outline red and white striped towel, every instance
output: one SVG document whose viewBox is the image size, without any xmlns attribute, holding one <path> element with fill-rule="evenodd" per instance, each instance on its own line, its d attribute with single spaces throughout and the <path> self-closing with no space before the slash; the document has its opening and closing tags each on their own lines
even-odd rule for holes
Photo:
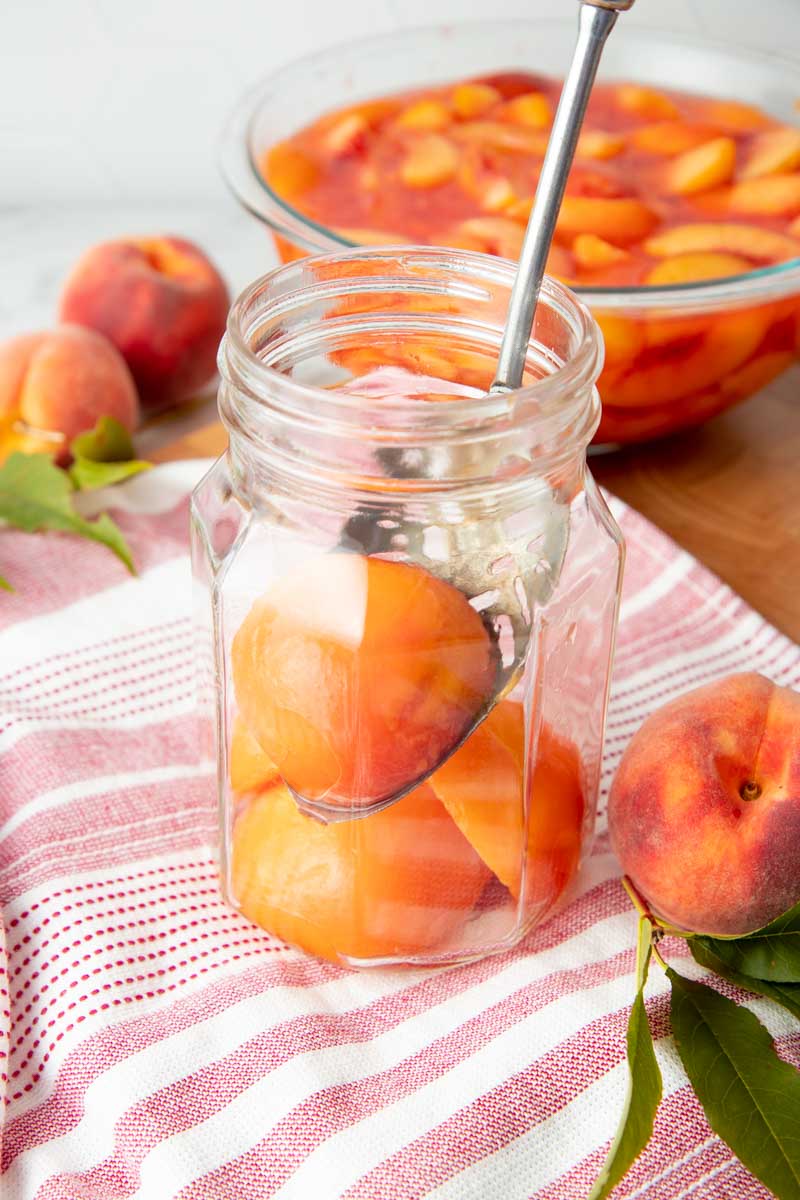
<svg viewBox="0 0 800 1200">
<path fill-rule="evenodd" d="M 196 760 L 186 493 L 200 471 L 195 463 L 161 468 L 114 491 L 115 510 L 142 572 L 135 580 L 102 548 L 67 538 L 1 533 L 0 563 L 18 590 L 0 600 L 0 886 L 7 949 L 0 965 L 0 1062 L 5 1099 L 0 1190 L 4 1200 L 257 1200 L 261 1199 L 442 1200 L 576 1200 L 585 1196 L 614 1130 L 625 1088 L 624 1030 L 633 990 L 635 922 L 601 823 L 595 850 L 572 901 L 513 952 L 446 972 L 350 973 L 305 957 L 263 933 L 221 903 L 208 847 L 215 817 L 208 766 Z M 606 750 L 606 787 L 628 739 L 648 712 L 695 684 L 734 670 L 758 669 L 783 684 L 800 684 L 800 650 L 640 516 L 613 502 L 628 543 L 628 564 Z M 668 1039 L 665 979 L 654 969 L 648 1005 L 666 1085 L 654 1140 L 618 1191 L 620 1198 L 766 1197 L 708 1128 Z M 800 1062 L 800 1038 L 788 1015 L 763 1001 L 748 999 L 789 1059 Z"/>
</svg>

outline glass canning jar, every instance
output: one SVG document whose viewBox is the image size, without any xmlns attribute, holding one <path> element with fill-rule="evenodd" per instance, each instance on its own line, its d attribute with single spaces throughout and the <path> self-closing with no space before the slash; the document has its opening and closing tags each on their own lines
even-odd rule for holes
<svg viewBox="0 0 800 1200">
<path fill-rule="evenodd" d="M 289 263 L 258 280 L 234 303 L 220 354 L 219 408 L 231 442 L 192 496 L 192 529 L 204 722 L 218 765 L 221 881 L 226 899 L 283 941 L 349 966 L 453 963 L 507 948 L 550 911 L 573 879 L 590 842 L 596 808 L 608 688 L 624 553 L 621 535 L 586 467 L 586 448 L 599 420 L 600 339 L 590 314 L 565 287 L 547 279 L 539 302 L 523 387 L 508 395 L 488 395 L 514 272 L 509 262 L 463 251 L 417 248 L 355 251 Z"/>
</svg>

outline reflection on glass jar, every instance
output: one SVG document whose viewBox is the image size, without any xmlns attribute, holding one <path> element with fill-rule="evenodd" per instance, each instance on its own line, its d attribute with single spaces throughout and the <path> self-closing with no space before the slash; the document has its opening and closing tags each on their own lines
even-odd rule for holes
<svg viewBox="0 0 800 1200">
<path fill-rule="evenodd" d="M 597 330 L 589 314 L 561 285 L 547 280 L 538 311 L 522 389 L 509 395 L 488 395 L 513 275 L 510 264 L 477 254 L 439 250 L 369 250 L 294 262 L 254 283 L 234 305 L 221 355 L 220 410 L 231 444 L 193 496 L 193 560 L 198 593 L 198 654 L 204 676 L 207 726 L 216 743 L 221 824 L 220 864 L 224 895 L 247 916 L 278 937 L 317 955 L 351 965 L 456 962 L 506 948 L 549 912 L 573 879 L 590 842 L 596 805 L 607 694 L 623 557 L 621 535 L 586 469 L 585 452 L 600 417 L 595 381 L 602 361 Z"/>
</svg>

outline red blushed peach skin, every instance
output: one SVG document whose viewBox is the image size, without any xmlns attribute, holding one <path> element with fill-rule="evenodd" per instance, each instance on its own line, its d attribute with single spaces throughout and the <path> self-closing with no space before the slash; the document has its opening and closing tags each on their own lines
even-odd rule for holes
<svg viewBox="0 0 800 1200">
<path fill-rule="evenodd" d="M 623 868 L 659 917 L 686 930 L 721 935 L 734 935 L 758 929 L 800 900 L 800 695 L 754 672 L 730 676 L 681 696 L 652 715 L 637 732 L 623 756 L 610 792 L 608 818 L 612 841 Z"/>
<path fill-rule="evenodd" d="M 232 843 L 232 879 L 234 896 L 243 913 L 272 934 L 313 954 L 336 961 L 426 954 L 442 948 L 469 915 L 491 875 L 428 786 L 422 785 L 391 807 L 357 820 L 324 825 L 299 812 L 287 788 L 280 783 L 253 797 L 235 822 Z"/>
<path fill-rule="evenodd" d="M 194 244 L 177 237 L 131 238 L 101 244 L 89 250 L 73 269 L 61 295 L 60 318 L 96 329 L 110 339 L 125 358 L 136 382 L 144 408 L 162 408 L 187 398 L 215 374 L 217 349 L 225 329 L 229 300 L 226 284 L 208 258 Z"/>
<path fill-rule="evenodd" d="M 112 416 L 132 433 L 138 424 L 139 406 L 134 383 L 124 361 L 109 340 L 94 332 L 75 325 L 63 325 L 54 330 L 17 336 L 0 345 L 0 458 L 15 449 L 33 452 L 41 450 L 63 458 L 73 437 L 95 425 L 100 416 Z"/>
<path fill-rule="evenodd" d="M 496 674 L 495 648 L 480 618 L 461 592 L 416 566 L 343 553 L 320 556 L 277 582 L 255 603 L 232 640 L 232 670 L 237 703 L 245 724 L 289 785 L 302 796 L 344 806 L 364 807 L 389 797 L 423 777 L 457 743 L 492 690 Z"/>
</svg>

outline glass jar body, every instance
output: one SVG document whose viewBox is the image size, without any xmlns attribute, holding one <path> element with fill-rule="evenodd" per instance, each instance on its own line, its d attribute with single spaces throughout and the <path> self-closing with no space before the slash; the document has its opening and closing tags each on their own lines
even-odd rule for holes
<svg viewBox="0 0 800 1200">
<path fill-rule="evenodd" d="M 259 447 L 234 412 L 245 390 L 234 365 L 224 363 L 220 407 L 231 428 L 231 447 L 195 490 L 192 503 L 193 561 L 198 600 L 198 654 L 205 681 L 204 714 L 218 764 L 221 881 L 228 901 L 279 939 L 349 966 L 453 963 L 497 951 L 515 943 L 550 911 L 570 885 L 590 844 L 598 793 L 605 713 L 623 557 L 621 535 L 585 467 L 585 441 L 564 444 L 544 461 L 504 454 L 489 478 L 485 473 L 497 430 L 490 419 L 476 440 L 474 428 L 455 421 L 443 450 L 413 404 L 393 435 L 381 434 L 374 455 L 355 435 L 344 438 L 353 460 L 343 464 L 336 450 L 343 423 L 326 412 L 326 395 L 287 433 L 287 401 L 273 398 L 281 381 L 265 376 L 272 438 Z M 408 333 L 387 292 L 374 289 L 384 351 L 387 310 Z M 286 306 L 279 321 L 283 372 L 290 374 L 303 355 L 286 349 Z M 427 347 L 437 343 L 430 312 L 414 316 Z M 351 418 L 376 435 L 366 396 Z M 306 380 L 325 373 L 305 357 L 303 402 L 314 399 Z M 328 449 L 336 470 L 307 469 L 309 460 Z M 313 260 L 299 269 L 312 291 L 320 287 Z M 370 334 L 362 328 L 357 349 L 370 355 Z M 331 321 L 330 308 L 314 309 L 317 324 Z M 357 258 L 344 255 L 351 287 Z M 447 420 L 448 405 L 438 402 L 436 420 Z M 269 337 L 252 350 L 263 362 Z"/>
</svg>

